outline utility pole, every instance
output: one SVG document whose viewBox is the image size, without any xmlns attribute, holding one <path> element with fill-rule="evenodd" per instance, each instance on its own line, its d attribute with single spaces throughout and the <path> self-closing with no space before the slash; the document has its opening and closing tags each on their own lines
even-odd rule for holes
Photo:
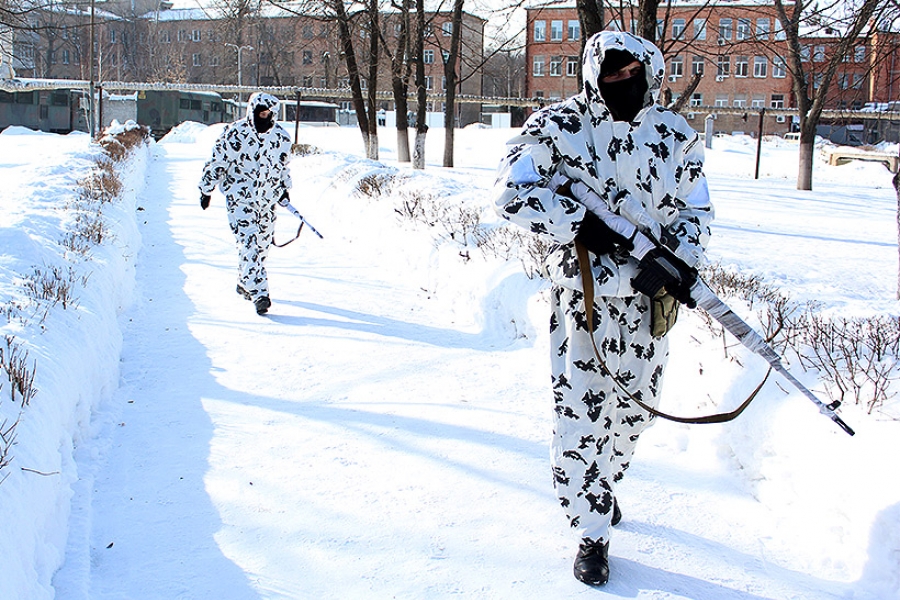
<svg viewBox="0 0 900 600">
<path fill-rule="evenodd" d="M 95 81 L 94 64 L 95 66 L 95 54 L 94 50 L 95 42 L 95 1 L 91 0 L 90 9 L 90 44 L 89 59 L 90 63 L 89 72 L 89 100 L 88 104 L 89 116 L 89 129 L 91 140 L 95 139 L 96 135 L 95 114 L 95 101 L 94 97 Z"/>
<path fill-rule="evenodd" d="M 225 43 L 225 45 L 231 47 L 235 48 L 237 52 L 238 86 L 242 86 L 242 51 L 246 49 L 253 50 L 253 47 L 248 45 L 243 45 L 239 46 L 235 44 L 229 43 Z M 242 92 L 238 92 L 238 103 L 242 103 Z"/>
</svg>

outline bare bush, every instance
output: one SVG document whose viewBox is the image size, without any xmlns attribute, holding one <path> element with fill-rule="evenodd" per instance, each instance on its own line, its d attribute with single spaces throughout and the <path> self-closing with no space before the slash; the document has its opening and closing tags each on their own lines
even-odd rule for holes
<svg viewBox="0 0 900 600">
<path fill-rule="evenodd" d="M 135 148 L 149 141 L 150 137 L 150 132 L 149 128 L 143 125 L 136 125 L 133 127 L 115 134 L 107 134 L 102 137 L 98 143 L 102 148 L 107 156 L 113 161 L 117 162 L 123 159 Z"/>
<path fill-rule="evenodd" d="M 8 419 L 3 421 L 0 425 L 0 471 L 9 466 L 12 460 L 11 450 L 16 442 L 16 435 L 15 430 L 20 421 L 18 417 L 14 422 L 10 423 Z M 5 475 L 0 481 L 1 484 L 8 475 Z"/>
<path fill-rule="evenodd" d="M 299 143 L 294 143 L 291 147 L 291 153 L 300 156 L 305 156 L 309 155 L 320 154 L 321 150 L 317 147 L 313 145 L 309 144 Z"/>
<path fill-rule="evenodd" d="M 6 373 L 11 389 L 11 399 L 14 403 L 18 400 L 23 408 L 28 405 L 37 392 L 34 386 L 34 381 L 36 366 L 34 362 L 29 369 L 28 362 L 28 352 L 22 350 L 20 345 L 15 340 L 14 336 L 5 335 L 5 348 L 0 346 L 0 366 Z"/>
<path fill-rule="evenodd" d="M 35 268 L 33 273 L 24 279 L 24 287 L 29 296 L 35 300 L 46 301 L 52 305 L 61 304 L 65 309 L 75 305 L 77 301 L 74 296 L 75 283 L 79 279 L 71 265 L 66 272 L 61 268 L 54 266 L 47 269 Z"/>
<path fill-rule="evenodd" d="M 757 315 L 764 337 L 780 353 L 792 351 L 804 367 L 818 371 L 826 384 L 826 390 L 830 399 L 864 406 L 869 414 L 897 395 L 891 389 L 891 384 L 900 378 L 900 318 L 888 316 L 878 316 L 863 318 L 840 318 L 830 319 L 820 313 L 820 306 L 816 303 L 798 304 L 780 291 L 765 283 L 757 276 L 730 272 L 717 265 L 711 265 L 703 270 L 703 278 L 719 296 L 741 299 L 751 307 L 758 306 Z M 706 316 L 711 331 L 724 335 L 724 331 Z"/>
<path fill-rule="evenodd" d="M 395 175 L 388 173 L 373 173 L 361 178 L 357 183 L 356 188 L 356 192 L 362 195 L 372 198 L 377 198 L 387 194 L 389 191 Z"/>
</svg>

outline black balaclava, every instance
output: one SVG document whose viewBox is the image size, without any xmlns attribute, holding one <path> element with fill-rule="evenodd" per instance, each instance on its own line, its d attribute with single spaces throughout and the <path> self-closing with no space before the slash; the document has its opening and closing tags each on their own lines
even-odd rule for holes
<svg viewBox="0 0 900 600">
<path fill-rule="evenodd" d="M 627 79 L 609 83 L 603 83 L 602 78 L 623 68 L 638 59 L 629 52 L 615 49 L 606 50 L 600 69 L 600 80 L 598 86 L 604 101 L 615 121 L 632 121 L 640 110 L 645 107 L 645 98 L 648 87 L 645 68 L 642 62 L 640 73 Z"/>
<path fill-rule="evenodd" d="M 259 105 L 254 108 L 253 115 L 253 119 L 254 125 L 258 133 L 265 133 L 274 126 L 274 113 L 270 112 L 269 116 L 265 118 L 260 117 L 260 113 L 265 110 L 271 110 L 263 105 Z"/>
</svg>

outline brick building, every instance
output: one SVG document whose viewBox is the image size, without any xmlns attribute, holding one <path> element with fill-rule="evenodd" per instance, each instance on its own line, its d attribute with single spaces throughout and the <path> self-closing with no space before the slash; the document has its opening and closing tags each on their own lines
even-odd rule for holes
<svg viewBox="0 0 900 600">
<path fill-rule="evenodd" d="M 210 9 L 172 9 L 164 2 L 159 9 L 139 15 L 119 15 L 95 10 L 97 81 L 161 81 L 173 83 L 228 84 L 335 89 L 348 88 L 349 82 L 335 22 L 320 15 L 300 14 L 267 4 L 256 14 L 230 18 Z M 89 13 L 82 7 L 42 14 L 43 20 L 54 23 L 33 33 L 19 32 L 14 46 L 15 66 L 18 76 L 67 79 L 88 79 Z M 485 20 L 464 12 L 460 48 L 457 64 L 458 94 L 483 95 L 480 69 L 483 58 Z M 439 94 L 445 91 L 444 58 L 448 53 L 452 24 L 450 12 L 437 12 L 426 15 L 430 26 L 424 53 L 426 87 L 430 93 Z M 350 17 L 361 74 L 366 73 L 368 43 L 363 41 L 367 31 L 363 12 Z M 395 45 L 399 32 L 398 13 L 385 12 L 380 15 L 381 36 L 389 46 Z M 480 104 L 460 104 L 458 115 L 460 127 L 480 120 Z M 382 47 L 378 84 L 379 91 L 390 91 L 390 61 Z M 429 111 L 442 111 L 442 102 L 434 102 Z M 379 107 L 390 111 L 393 102 L 385 100 Z M 119 2 L 121 10 L 130 9 L 131 3 Z M 349 98 L 341 103 L 349 109 Z M 364 90 L 369 82 L 362 80 Z"/>
<path fill-rule="evenodd" d="M 667 71 L 662 93 L 678 99 L 696 73 L 704 74 L 688 103 L 696 109 L 685 114 L 700 129 L 708 107 L 760 109 L 792 107 L 791 82 L 781 56 L 785 55 L 785 37 L 779 26 L 773 5 L 738 1 L 724 4 L 673 3 L 668 11 L 661 9 L 657 29 L 657 44 L 665 54 Z M 528 40 L 526 46 L 526 64 L 530 66 L 526 84 L 527 95 L 554 101 L 578 92 L 577 79 L 582 44 L 577 11 L 574 2 L 527 10 Z M 608 11 L 609 29 L 637 32 L 637 14 Z M 738 131 L 756 127 L 740 115 L 717 115 L 716 131 Z M 766 131 L 788 130 L 788 119 L 772 115 Z"/>
</svg>

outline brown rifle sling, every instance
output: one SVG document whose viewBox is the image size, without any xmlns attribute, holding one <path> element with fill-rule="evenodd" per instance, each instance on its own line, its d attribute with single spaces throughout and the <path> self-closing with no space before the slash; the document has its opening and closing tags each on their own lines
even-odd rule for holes
<svg viewBox="0 0 900 600">
<path fill-rule="evenodd" d="M 744 402 L 733 411 L 697 417 L 681 417 L 667 414 L 647 405 L 630 392 L 622 381 L 613 374 L 602 358 L 594 337 L 593 311 L 594 297 L 594 290 L 593 277 L 587 249 L 582 244 L 575 242 L 583 286 L 586 320 L 594 353 L 599 362 L 602 371 L 614 381 L 621 391 L 625 393 L 627 397 L 652 415 L 668 420 L 681 423 L 694 424 L 725 423 L 734 419 L 743 412 L 756 396 L 766 382 L 771 371 L 771 367 L 761 382 Z"/>
</svg>

